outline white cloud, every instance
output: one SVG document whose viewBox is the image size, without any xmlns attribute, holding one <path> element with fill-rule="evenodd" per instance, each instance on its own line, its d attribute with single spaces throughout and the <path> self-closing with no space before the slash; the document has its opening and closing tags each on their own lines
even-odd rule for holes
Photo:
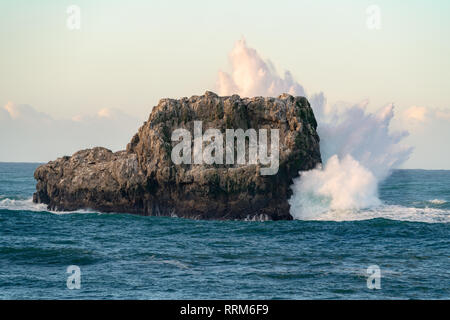
<svg viewBox="0 0 450 320">
<path fill-rule="evenodd" d="M 418 122 L 424 122 L 427 120 L 428 114 L 428 109 L 424 107 L 414 106 L 407 109 L 403 112 L 404 117 L 409 121 Z"/>
<path fill-rule="evenodd" d="M 447 146 L 450 133 L 450 110 L 441 109 L 421 106 L 413 106 L 403 111 L 396 120 L 396 126 L 408 130 L 411 134 L 406 140 L 407 143 L 415 146 L 415 151 L 405 165 L 409 168 L 447 169 L 449 168 L 448 158 L 450 157 Z"/>
<path fill-rule="evenodd" d="M 438 119 L 447 120 L 445 121 L 450 121 L 450 110 L 443 110 L 439 109 L 435 111 L 435 115 Z"/>
<path fill-rule="evenodd" d="M 103 108 L 99 110 L 99 111 L 92 115 L 77 115 L 73 117 L 72 118 L 73 121 L 80 122 L 86 122 L 102 120 L 118 120 L 130 118 L 131 117 L 127 114 L 118 109 L 112 108 Z"/>
<path fill-rule="evenodd" d="M 97 116 L 101 118 L 112 118 L 113 116 L 113 110 L 112 110 L 108 108 L 104 108 L 102 109 L 97 112 Z"/>
<path fill-rule="evenodd" d="M 10 120 L 11 118 L 9 112 L 4 108 L 0 108 L 0 123 L 6 122 L 6 120 Z"/>
<path fill-rule="evenodd" d="M 64 155 L 70 155 L 81 149 L 97 146 L 101 146 L 112 149 L 114 151 L 124 149 L 131 138 L 137 131 L 141 121 L 116 109 L 104 108 L 92 115 L 78 115 L 68 119 L 55 119 L 47 114 L 40 112 L 28 105 L 22 105 L 10 102 L 0 109 L 0 161 L 29 161 L 43 162 L 51 160 Z"/>
<path fill-rule="evenodd" d="M 15 120 L 28 120 L 45 119 L 49 120 L 50 118 L 47 114 L 39 112 L 38 112 L 30 106 L 28 105 L 21 104 L 21 105 L 14 104 L 13 102 L 9 102 L 4 106 L 4 110 L 9 114 L 10 118 L 14 119 Z"/>
<path fill-rule="evenodd" d="M 421 106 L 413 106 L 403 111 L 403 121 L 406 122 L 406 125 L 411 124 L 409 125 L 420 124 L 430 124 L 434 121 L 438 120 L 449 121 L 450 119 L 450 110 L 441 109 L 433 108 L 428 108 Z"/>
</svg>

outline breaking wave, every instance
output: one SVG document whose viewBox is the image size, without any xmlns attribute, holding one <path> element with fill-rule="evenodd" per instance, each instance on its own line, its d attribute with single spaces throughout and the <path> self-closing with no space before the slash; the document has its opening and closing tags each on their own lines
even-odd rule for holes
<svg viewBox="0 0 450 320">
<path fill-rule="evenodd" d="M 44 204 L 39 204 L 33 203 L 32 198 L 26 199 L 15 199 L 5 198 L 1 200 L 0 201 L 0 209 L 3 209 L 15 211 L 47 211 L 47 206 Z"/>
<path fill-rule="evenodd" d="M 433 223 L 450 223 L 450 210 L 446 210 L 433 208 L 424 208 L 406 207 L 398 205 L 382 205 L 364 209 L 337 209 L 305 211 L 302 216 L 302 220 L 336 221 L 345 221 L 366 220 L 380 218 L 402 221 Z"/>
<path fill-rule="evenodd" d="M 432 204 L 440 205 L 448 203 L 447 202 L 447 201 L 439 199 L 435 199 L 427 201 Z"/>
<path fill-rule="evenodd" d="M 313 108 L 315 109 L 319 124 L 318 131 L 321 141 L 321 152 L 323 161 L 325 165 L 308 172 L 302 172 L 300 178 L 295 181 L 292 187 L 293 195 L 289 201 L 291 206 L 291 214 L 298 219 L 304 219 L 306 215 L 312 217 L 314 210 L 318 216 L 325 209 L 336 210 L 369 208 L 379 206 L 381 202 L 378 197 L 378 184 L 389 176 L 392 170 L 408 159 L 412 149 L 404 146 L 399 142 L 408 134 L 404 132 L 390 132 L 389 127 L 394 114 L 393 105 L 389 105 L 374 113 L 365 112 L 365 103 L 342 109 L 336 107 L 327 112 L 322 98 L 318 101 L 312 98 Z M 319 198 L 323 199 L 321 207 L 311 206 L 311 198 Z"/>
<path fill-rule="evenodd" d="M 296 179 L 292 187 L 293 195 L 289 200 L 291 215 L 296 219 L 332 219 L 338 219 L 335 213 L 340 211 L 340 218 L 346 211 L 353 220 L 367 215 L 361 214 L 361 209 L 378 208 L 383 204 L 378 197 L 378 184 L 389 176 L 390 172 L 408 159 L 412 149 L 401 144 L 402 139 L 407 136 L 408 132 L 391 132 L 389 127 L 394 115 L 394 107 L 391 103 L 374 113 L 366 112 L 367 101 L 353 105 L 344 103 L 329 106 L 323 93 L 307 96 L 303 86 L 294 80 L 290 72 L 286 72 L 284 77 L 279 76 L 270 61 L 264 61 L 255 49 L 248 47 L 244 39 L 236 43 L 229 56 L 231 67 L 231 73 L 220 72 L 218 79 L 218 90 L 220 94 L 227 95 L 236 93 L 245 96 L 257 95 L 274 96 L 286 92 L 296 95 L 304 95 L 308 97 L 318 122 L 318 133 L 321 139 L 321 152 L 324 165 L 307 172 L 300 172 L 301 179 Z"/>
<path fill-rule="evenodd" d="M 65 212 L 59 211 L 51 211 L 47 209 L 47 205 L 34 203 L 31 198 L 27 199 L 17 199 L 5 198 L 0 201 L 0 210 L 21 211 L 44 212 L 49 212 L 54 214 L 58 214 L 83 213 L 98 213 L 97 211 L 89 210 L 63 211 Z"/>
</svg>

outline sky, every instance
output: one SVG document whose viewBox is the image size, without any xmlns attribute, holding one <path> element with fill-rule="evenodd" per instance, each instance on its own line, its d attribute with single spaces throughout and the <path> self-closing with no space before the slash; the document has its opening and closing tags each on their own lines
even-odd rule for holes
<svg viewBox="0 0 450 320">
<path fill-rule="evenodd" d="M 0 0 L 0 161 L 48 161 L 64 155 L 69 155 L 80 149 L 100 145 L 116 150 L 123 149 L 160 99 L 166 97 L 174 98 L 202 94 L 207 90 L 219 91 L 221 75 L 233 69 L 230 53 L 238 40 L 243 39 L 282 76 L 288 70 L 293 79 L 303 87 L 306 95 L 323 92 L 330 107 L 343 102 L 352 104 L 368 101 L 366 109 L 373 111 L 393 102 L 395 108 L 392 129 L 409 131 L 409 135 L 403 142 L 415 149 L 402 168 L 450 169 L 450 148 L 446 147 L 450 134 L 450 1 L 324 1 L 155 1 L 102 1 Z M 66 11 L 72 4 L 80 8 L 80 29 L 68 28 L 68 21 L 73 15 Z M 372 23 L 374 4 L 380 12 L 375 28 Z"/>
</svg>

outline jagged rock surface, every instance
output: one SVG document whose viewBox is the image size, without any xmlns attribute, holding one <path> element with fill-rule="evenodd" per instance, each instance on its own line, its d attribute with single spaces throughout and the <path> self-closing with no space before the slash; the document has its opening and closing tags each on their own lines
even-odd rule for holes
<svg viewBox="0 0 450 320">
<path fill-rule="evenodd" d="M 306 98 L 284 94 L 276 98 L 241 98 L 237 95 L 222 97 L 206 91 L 205 95 L 179 99 L 162 99 L 152 111 L 149 118 L 127 146 L 126 151 L 113 152 L 101 147 L 79 151 L 70 157 L 63 157 L 37 168 L 34 175 L 37 181 L 36 192 L 33 198 L 34 202 L 47 204 L 50 210 L 69 211 L 80 209 L 92 209 L 104 212 L 122 212 L 158 216 L 175 216 L 199 219 L 245 219 L 268 220 L 290 219 L 288 199 L 292 192 L 290 188 L 293 178 L 298 176 L 299 171 L 313 169 L 321 161 L 318 136 L 316 132 L 317 124 L 312 110 Z M 224 133 L 226 129 L 280 129 L 279 172 L 275 175 L 260 176 L 260 165 L 174 164 L 171 159 L 171 150 L 178 142 L 171 142 L 171 133 L 178 128 L 188 129 L 193 136 L 194 121 L 203 121 L 203 132 L 209 128 L 215 128 Z"/>
</svg>

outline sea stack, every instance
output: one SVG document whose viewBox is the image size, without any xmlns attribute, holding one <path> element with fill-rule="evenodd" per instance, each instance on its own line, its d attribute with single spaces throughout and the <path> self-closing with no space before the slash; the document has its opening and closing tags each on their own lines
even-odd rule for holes
<svg viewBox="0 0 450 320">
<path fill-rule="evenodd" d="M 124 151 L 114 152 L 100 147 L 79 151 L 72 155 L 59 158 L 37 168 L 34 175 L 37 181 L 36 192 L 33 197 L 34 202 L 47 204 L 50 210 L 67 211 L 82 209 L 91 209 L 103 212 L 127 213 L 156 216 L 173 216 L 197 219 L 290 220 L 288 199 L 291 195 L 290 185 L 299 172 L 315 168 L 321 161 L 317 123 L 307 98 L 284 94 L 278 97 L 263 97 L 241 98 L 237 95 L 221 97 L 211 92 L 207 92 L 203 95 L 179 99 L 162 99 L 152 110 L 149 118 L 138 131 Z M 176 164 L 173 160 L 172 151 L 179 142 L 173 140 L 173 132 L 178 129 L 186 129 L 193 138 L 199 121 L 204 132 L 209 129 L 217 129 L 224 134 L 223 154 L 226 158 L 225 132 L 229 129 L 242 129 L 245 133 L 249 128 L 261 132 L 276 131 L 279 136 L 278 154 L 279 158 L 276 174 L 263 175 L 260 170 L 267 165 L 248 161 L 252 155 L 248 141 L 245 150 L 245 163 L 216 163 L 197 162 Z M 193 140 L 190 152 L 195 153 Z M 233 152 L 238 152 L 235 143 Z M 207 146 L 204 139 L 201 145 Z"/>
</svg>

